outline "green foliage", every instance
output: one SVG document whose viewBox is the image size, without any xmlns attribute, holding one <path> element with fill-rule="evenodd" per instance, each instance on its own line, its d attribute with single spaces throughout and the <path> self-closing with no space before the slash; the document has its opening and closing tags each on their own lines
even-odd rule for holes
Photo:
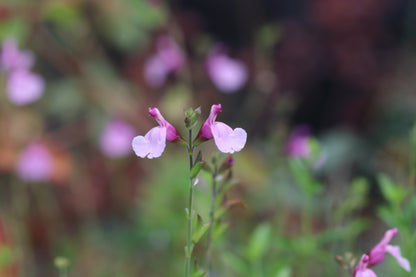
<svg viewBox="0 0 416 277">
<path fill-rule="evenodd" d="M 268 249 L 270 239 L 271 235 L 271 226 L 267 224 L 263 224 L 258 226 L 253 233 L 250 238 L 248 244 L 246 248 L 246 257 L 247 257 L 249 261 L 253 262 L 258 260 L 265 254 Z"/>
<path fill-rule="evenodd" d="M 12 250 L 9 246 L 5 245 L 0 245 L 0 269 L 11 265 L 15 260 L 15 256 L 12 251 Z"/>
</svg>

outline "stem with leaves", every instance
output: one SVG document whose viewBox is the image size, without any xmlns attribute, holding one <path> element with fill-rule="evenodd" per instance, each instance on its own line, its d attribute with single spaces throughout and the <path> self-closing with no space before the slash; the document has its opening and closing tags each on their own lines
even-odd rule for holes
<svg viewBox="0 0 416 277">
<path fill-rule="evenodd" d="M 193 156 L 194 147 L 192 137 L 192 129 L 189 129 L 188 147 L 189 161 L 190 168 L 189 189 L 188 197 L 187 220 L 187 244 L 185 248 L 185 277 L 189 277 L 191 273 L 191 260 L 193 248 L 192 241 L 192 226 L 193 204 L 193 195 L 194 181 L 195 177 L 192 176 L 192 170 L 194 165 Z"/>
</svg>

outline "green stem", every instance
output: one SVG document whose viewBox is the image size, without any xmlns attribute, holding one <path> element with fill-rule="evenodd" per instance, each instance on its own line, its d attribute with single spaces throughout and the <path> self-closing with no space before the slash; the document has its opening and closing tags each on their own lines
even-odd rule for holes
<svg viewBox="0 0 416 277">
<path fill-rule="evenodd" d="M 214 167 L 214 171 L 212 175 L 213 180 L 212 185 L 212 191 L 211 206 L 209 215 L 210 219 L 210 225 L 211 225 L 208 231 L 207 238 L 207 249 L 206 266 L 208 273 L 208 275 L 211 270 L 211 266 L 212 250 L 211 241 L 212 243 L 212 231 L 214 227 L 214 215 L 216 202 L 217 194 L 217 183 L 216 181 L 218 172 L 217 164 L 215 164 Z"/>
<path fill-rule="evenodd" d="M 192 244 L 192 220 L 193 198 L 193 178 L 190 177 L 189 180 L 188 206 L 187 213 L 187 243 L 185 251 L 185 277 L 189 277 L 191 274 L 191 259 L 193 247 Z M 192 137 L 192 128 L 189 131 L 188 145 L 189 163 L 191 172 L 193 165 L 193 155 L 194 147 Z"/>
</svg>

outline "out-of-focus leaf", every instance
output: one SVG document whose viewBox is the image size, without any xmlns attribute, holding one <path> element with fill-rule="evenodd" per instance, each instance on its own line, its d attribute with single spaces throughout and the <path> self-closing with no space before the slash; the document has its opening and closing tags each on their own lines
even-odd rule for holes
<svg viewBox="0 0 416 277">
<path fill-rule="evenodd" d="M 212 240 L 215 241 L 228 229 L 229 225 L 228 223 L 222 223 L 220 224 L 216 224 L 212 234 Z"/>
<path fill-rule="evenodd" d="M 27 24 L 23 18 L 15 17 L 9 19 L 4 21 L 0 21 L 0 40 L 4 40 L 6 38 L 13 38 L 20 42 L 22 42 L 26 40 L 28 31 L 28 27 Z"/>
<path fill-rule="evenodd" d="M 3 246 L 5 245 L 1 246 L 0 247 L 0 268 L 8 266 L 14 261 L 14 256 L 11 249 L 7 246 Z"/>
<path fill-rule="evenodd" d="M 289 162 L 290 167 L 292 171 L 294 177 L 296 181 L 304 192 L 310 195 L 316 194 L 322 190 L 322 185 L 318 182 L 312 178 L 311 174 L 309 169 L 305 167 L 296 159 L 290 159 Z"/>
<path fill-rule="evenodd" d="M 280 37 L 280 29 L 274 24 L 267 24 L 269 25 L 265 25 L 262 27 L 260 29 L 257 33 L 256 42 L 261 48 L 265 49 L 269 49 L 275 45 L 278 41 Z"/>
<path fill-rule="evenodd" d="M 268 249 L 269 245 L 270 245 L 271 227 L 269 224 L 262 224 L 257 227 L 254 231 L 250 238 L 249 242 L 246 248 L 246 255 L 248 259 L 252 262 L 254 262 L 260 259 L 265 253 Z"/>
<path fill-rule="evenodd" d="M 225 265 L 226 266 L 239 275 L 237 276 L 249 276 L 249 269 L 248 265 L 244 260 L 237 256 L 231 253 L 223 252 L 225 253 L 222 253 L 221 259 Z"/>
<path fill-rule="evenodd" d="M 285 267 L 280 269 L 279 269 L 273 277 L 290 277 L 291 275 L 291 268 L 287 267 Z"/>
<path fill-rule="evenodd" d="M 44 15 L 45 19 L 57 24 L 63 27 L 67 27 L 71 28 L 79 26 L 79 24 L 82 20 L 81 14 L 77 6 L 68 2 L 60 1 L 49 1 L 45 2 L 44 9 Z"/>
<path fill-rule="evenodd" d="M 394 183 L 393 182 L 387 175 L 383 174 L 382 174 L 378 176 L 378 181 L 383 195 L 391 204 L 395 205 L 399 205 L 405 197 L 406 195 L 406 190 Z"/>
<path fill-rule="evenodd" d="M 80 89 L 77 85 L 75 81 L 69 79 L 65 79 L 59 81 L 53 82 L 48 85 L 48 89 L 45 96 L 48 99 L 42 103 L 47 114 L 55 118 L 64 121 L 68 121 L 81 114 L 85 107 L 86 100 Z"/>
<path fill-rule="evenodd" d="M 334 217 L 339 220 L 351 213 L 353 211 L 361 208 L 365 205 L 366 201 L 366 197 L 369 189 L 369 185 L 367 180 L 363 178 L 356 178 L 352 183 L 349 191 L 347 196 L 340 206 L 336 209 L 334 213 Z"/>
<path fill-rule="evenodd" d="M 149 31 L 161 25 L 166 20 L 166 16 L 162 9 L 149 5 L 148 1 L 140 0 L 122 0 L 113 3 L 118 7 L 104 10 L 102 15 L 103 19 L 103 23 L 102 27 L 104 32 L 103 34 L 110 38 L 117 48 L 126 52 L 142 47 L 147 41 Z"/>
</svg>

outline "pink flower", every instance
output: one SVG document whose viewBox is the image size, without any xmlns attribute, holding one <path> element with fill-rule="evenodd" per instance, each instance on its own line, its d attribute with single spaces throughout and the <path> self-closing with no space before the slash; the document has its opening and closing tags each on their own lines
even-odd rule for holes
<svg viewBox="0 0 416 277">
<path fill-rule="evenodd" d="M 157 108 L 149 108 L 149 114 L 156 119 L 156 120 L 160 126 L 152 128 L 145 136 L 137 136 L 133 139 L 132 144 L 133 149 L 137 156 L 144 158 L 146 157 L 150 159 L 160 157 L 164 150 L 166 145 L 166 141 L 172 142 L 176 142 L 181 140 L 182 138 L 175 128 L 167 121 L 163 117 Z"/>
<path fill-rule="evenodd" d="M 287 154 L 294 158 L 298 157 L 302 157 L 303 158 L 307 157 L 311 154 L 311 150 L 309 146 L 309 133 L 310 133 L 309 129 L 305 126 L 299 126 L 292 132 L 286 145 L 286 150 Z"/>
<path fill-rule="evenodd" d="M 23 180 L 29 182 L 38 182 L 47 181 L 51 176 L 53 172 L 53 160 L 52 156 L 49 151 L 44 145 L 37 143 L 28 144 L 20 155 L 16 167 L 16 172 L 19 177 Z"/>
<path fill-rule="evenodd" d="M 212 105 L 210 114 L 207 120 L 203 124 L 199 133 L 196 140 L 200 142 L 214 138 L 215 143 L 220 151 L 224 153 L 232 153 L 240 151 L 245 145 L 247 137 L 246 131 L 241 128 L 237 128 L 233 129 L 224 123 L 220 122 L 216 122 L 216 117 L 221 110 L 221 104 Z"/>
<path fill-rule="evenodd" d="M 109 157 L 114 158 L 122 157 L 127 155 L 130 151 L 131 147 L 131 142 L 134 137 L 134 130 L 132 126 L 125 122 L 121 120 L 113 120 L 108 122 L 103 131 L 100 137 L 99 144 L 100 148 L 103 153 Z"/>
<path fill-rule="evenodd" d="M 20 106 L 28 104 L 37 100 L 41 97 L 44 91 L 44 80 L 38 75 L 33 73 L 26 69 L 15 69 L 9 73 L 7 85 L 7 95 L 10 101 L 14 104 Z"/>
<path fill-rule="evenodd" d="M 24 68 L 28 69 L 34 64 L 34 59 L 32 53 L 28 51 L 20 51 L 18 48 L 17 41 L 13 39 L 9 38 L 4 41 L 2 46 L 2 50 L 0 56 L 0 63 L 3 68 L 7 70 L 18 69 Z"/>
<path fill-rule="evenodd" d="M 359 263 L 355 269 L 354 274 L 353 276 L 358 277 L 377 277 L 377 276 L 371 269 L 367 268 L 369 263 L 369 256 L 365 254 L 364 253 Z"/>
<path fill-rule="evenodd" d="M 388 244 L 393 237 L 397 234 L 398 230 L 396 228 L 387 230 L 383 238 L 368 254 L 369 255 L 364 254 L 361 259 L 359 263 L 356 267 L 354 271 L 353 277 L 372 277 L 377 275 L 367 267 L 371 267 L 380 263 L 384 260 L 386 252 L 390 253 L 397 261 L 400 266 L 410 273 L 410 269 L 411 270 L 409 261 L 405 258 L 401 256 L 400 247 L 391 245 Z"/>
<path fill-rule="evenodd" d="M 177 71 L 181 69 L 185 62 L 184 54 L 174 40 L 167 36 L 159 37 L 156 43 L 157 52 L 145 61 L 144 70 L 144 77 L 146 81 L 150 86 L 155 87 L 160 87 L 165 81 L 169 74 Z"/>
<path fill-rule="evenodd" d="M 228 56 L 217 46 L 212 50 L 207 59 L 206 65 L 208 74 L 217 88 L 225 93 L 230 93 L 234 92 L 238 90 L 244 86 L 248 78 L 248 71 L 246 65 L 242 62 L 238 60 L 233 59 Z"/>
<path fill-rule="evenodd" d="M 45 84 L 43 79 L 38 75 L 31 72 L 30 69 L 34 62 L 33 55 L 27 51 L 19 51 L 16 40 L 8 39 L 3 42 L 2 50 L 0 56 L 0 63 L 1 67 L 7 70 L 7 87 L 6 89 L 9 100 L 14 104 L 20 106 L 28 104 L 37 100 L 42 96 Z"/>
</svg>

